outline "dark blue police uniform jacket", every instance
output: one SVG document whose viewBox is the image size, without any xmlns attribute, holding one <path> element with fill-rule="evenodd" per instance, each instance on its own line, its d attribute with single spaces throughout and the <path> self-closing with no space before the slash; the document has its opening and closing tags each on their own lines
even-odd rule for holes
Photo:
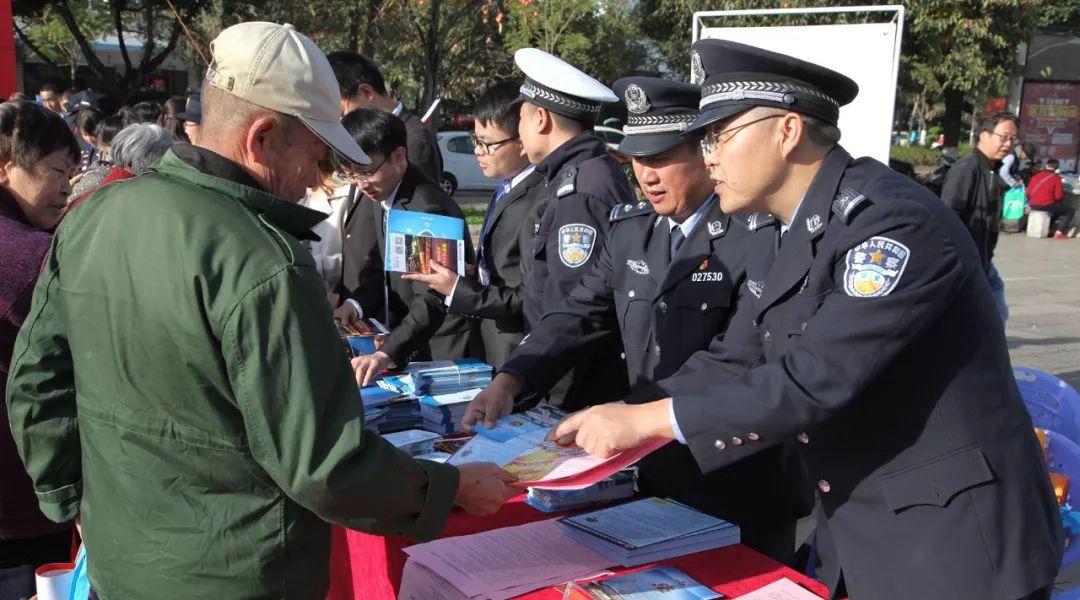
<svg viewBox="0 0 1080 600">
<path fill-rule="evenodd" d="M 838 145 L 830 151 L 797 212 L 767 276 L 748 275 L 747 288 L 756 298 L 740 306 L 723 342 L 696 356 L 660 388 L 675 390 L 674 413 L 689 446 L 703 471 L 718 469 L 781 442 L 794 439 L 818 497 L 818 545 L 825 567 L 818 573 L 835 589 L 842 578 L 853 598 L 1017 599 L 1053 582 L 1064 547 L 1058 513 L 1038 444 L 1012 375 L 1004 333 L 972 238 L 953 213 L 926 189 L 871 159 L 854 160 Z M 725 370 L 735 379 L 713 384 Z M 765 352 L 765 364 L 746 370 Z M 681 394 L 678 388 L 708 390 Z"/>
</svg>

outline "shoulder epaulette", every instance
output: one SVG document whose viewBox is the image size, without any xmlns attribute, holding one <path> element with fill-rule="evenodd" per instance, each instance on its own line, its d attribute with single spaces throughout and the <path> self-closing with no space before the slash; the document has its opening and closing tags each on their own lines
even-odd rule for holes
<svg viewBox="0 0 1080 600">
<path fill-rule="evenodd" d="M 745 215 L 736 215 L 733 217 L 749 230 L 754 231 L 770 225 L 776 222 L 776 219 L 773 215 L 765 213 L 752 213 Z"/>
<path fill-rule="evenodd" d="M 609 220 L 613 222 L 637 216 L 653 214 L 653 209 L 651 204 L 645 201 L 641 201 L 637 203 L 625 203 L 616 205 L 613 207 L 609 216 Z"/>
<path fill-rule="evenodd" d="M 556 186 L 555 198 L 560 198 L 572 193 L 576 190 L 576 184 L 577 166 L 568 169 L 563 173 L 559 180 L 555 182 Z"/>
<path fill-rule="evenodd" d="M 848 187 L 841 187 L 838 191 L 832 203 L 831 208 L 834 214 L 843 219 L 845 223 L 849 223 L 857 208 L 868 200 L 865 196 L 853 189 Z"/>
</svg>

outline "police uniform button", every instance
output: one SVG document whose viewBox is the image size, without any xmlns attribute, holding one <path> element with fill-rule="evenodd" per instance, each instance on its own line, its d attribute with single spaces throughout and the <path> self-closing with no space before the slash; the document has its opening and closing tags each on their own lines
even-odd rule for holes
<svg viewBox="0 0 1080 600">
<path fill-rule="evenodd" d="M 807 323 L 806 322 L 802 322 L 801 324 L 801 328 L 804 332 L 805 331 L 807 327 Z"/>
<path fill-rule="evenodd" d="M 718 450 L 722 450 L 726 449 L 726 444 L 724 441 L 720 440 L 716 440 L 714 443 L 714 447 L 718 449 Z"/>
<path fill-rule="evenodd" d="M 818 482 L 818 489 L 823 493 L 827 493 L 831 491 L 831 486 L 828 481 L 823 479 Z"/>
<path fill-rule="evenodd" d="M 351 239 L 351 234 L 346 234 L 346 239 Z"/>
<path fill-rule="evenodd" d="M 627 295 L 631 298 L 635 297 L 636 294 L 634 290 L 630 290 Z"/>
<path fill-rule="evenodd" d="M 771 342 L 771 333 L 767 330 L 765 330 L 762 335 L 763 342 L 767 344 Z"/>
<path fill-rule="evenodd" d="M 661 347 L 658 345 L 656 345 L 654 349 L 655 353 L 655 354 L 660 355 L 661 351 Z"/>
<path fill-rule="evenodd" d="M 809 442 L 809 436 L 805 433 L 801 433 L 796 436 L 797 441 L 798 441 L 803 444 L 808 444 Z"/>
<path fill-rule="evenodd" d="M 666 313 L 668 309 L 668 305 L 665 301 L 661 300 L 658 304 L 658 309 L 659 309 L 661 313 Z"/>
<path fill-rule="evenodd" d="M 747 439 L 751 441 L 756 441 L 760 440 L 760 436 L 757 434 L 753 432 L 750 433 L 746 435 Z"/>
<path fill-rule="evenodd" d="M 620 359 L 624 360 L 626 359 L 626 355 L 625 352 L 621 352 L 623 353 L 620 353 Z"/>
<path fill-rule="evenodd" d="M 708 307 L 708 303 L 702 303 L 701 305 L 701 309 L 702 311 L 706 311 Z"/>
<path fill-rule="evenodd" d="M 743 442 L 742 438 L 741 438 L 737 436 L 733 436 L 731 439 L 732 444 L 736 446 L 740 446 Z"/>
</svg>

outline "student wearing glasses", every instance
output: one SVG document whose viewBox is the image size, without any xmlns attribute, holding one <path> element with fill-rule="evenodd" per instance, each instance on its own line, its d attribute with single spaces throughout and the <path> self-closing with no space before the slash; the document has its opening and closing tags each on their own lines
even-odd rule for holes
<svg viewBox="0 0 1080 600">
<path fill-rule="evenodd" d="M 485 176 L 502 180 L 502 184 L 494 193 L 488 207 L 477 250 L 477 279 L 462 277 L 438 264 L 433 265 L 434 274 L 408 274 L 402 278 L 424 283 L 446 297 L 446 305 L 451 313 L 481 319 L 480 330 L 487 362 L 498 369 L 510 353 L 523 339 L 525 328 L 523 309 L 525 281 L 531 268 L 533 239 L 547 200 L 543 176 L 530 163 L 518 134 L 521 104 L 520 81 L 502 81 L 491 86 L 478 97 L 474 109 L 475 129 L 472 139 L 478 163 Z"/>
<path fill-rule="evenodd" d="M 978 130 L 978 140 L 970 155 L 958 160 L 949 170 L 943 183 L 941 198 L 957 215 L 969 231 L 979 252 L 980 260 L 989 282 L 1002 322 L 1007 320 L 1008 310 L 1005 298 L 1004 283 L 992 262 L 993 254 L 997 243 L 1002 209 L 1002 182 L 997 173 L 999 164 L 1019 142 L 1017 117 L 1011 113 L 1001 112 L 989 116 L 980 123 Z"/>
<path fill-rule="evenodd" d="M 461 209 L 439 186 L 408 161 L 405 126 L 399 118 L 385 111 L 361 108 L 348 113 L 342 121 L 343 126 L 371 159 L 370 165 L 344 169 L 343 176 L 356 185 L 356 192 L 350 194 L 345 208 L 342 256 L 342 279 L 338 292 L 343 301 L 334 314 L 341 323 L 350 324 L 362 318 L 375 318 L 390 328 L 391 333 L 376 353 L 355 358 L 353 364 L 358 384 L 367 386 L 377 373 L 389 367 L 403 366 L 410 361 L 456 359 L 467 356 L 472 323 L 463 316 L 446 314 L 443 295 L 423 284 L 403 279 L 402 273 L 384 271 L 387 214 L 391 209 L 437 214 L 462 219 L 467 264 L 474 264 L 473 247 Z"/>
</svg>

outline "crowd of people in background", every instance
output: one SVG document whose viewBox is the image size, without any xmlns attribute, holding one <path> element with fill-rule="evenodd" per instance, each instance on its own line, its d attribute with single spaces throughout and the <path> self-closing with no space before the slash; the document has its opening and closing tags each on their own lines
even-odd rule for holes
<svg viewBox="0 0 1080 600">
<path fill-rule="evenodd" d="M 993 265 L 1004 188 L 1025 181 L 1032 206 L 1055 214 L 1061 237 L 1071 221 L 1053 160 L 1037 167 L 1030 146 L 1012 154 L 1019 141 L 1015 115 L 995 114 L 979 125 L 977 147 L 945 176 L 941 199 L 877 162 L 852 158 L 839 144 L 838 111 L 859 93 L 855 81 L 818 65 L 733 42 L 702 40 L 693 47 L 705 87 L 645 77 L 618 79 L 613 90 L 537 48 L 514 56 L 523 78 L 478 89 L 473 150 L 485 175 L 501 178 L 476 241 L 458 205 L 441 186 L 442 162 L 433 128 L 389 93 L 378 67 L 361 54 L 323 52 L 290 25 L 244 22 L 221 33 L 201 96 L 112 107 L 94 92 L 41 87 L 35 102 L 18 95 L 0 105 L 0 396 L 9 402 L 0 429 L 0 570 L 68 560 L 76 518 L 85 531 L 94 585 L 116 598 L 175 583 L 184 597 L 299 597 L 326 584 L 329 523 L 426 540 L 438 535 L 452 506 L 489 515 L 515 493 L 513 476 L 486 462 L 450 466 L 416 460 L 364 431 L 364 409 L 356 394 L 380 373 L 415 361 L 479 358 L 494 366 L 497 378 L 467 407 L 465 430 L 541 401 L 576 413 L 556 433 L 594 454 L 634 447 L 647 430 L 679 442 L 641 462 L 641 489 L 741 523 L 743 544 L 800 567 L 795 522 L 815 510 L 824 574 L 834 593 L 885 598 L 910 576 L 939 567 L 925 546 L 967 560 L 956 577 L 926 577 L 931 597 L 988 596 L 993 584 L 1011 598 L 1044 599 L 1060 558 L 1060 533 L 1045 470 L 1009 370 L 1007 347 L 987 290 L 1006 319 L 1003 284 Z M 409 211 L 461 218 L 465 274 L 435 264 L 429 274 L 391 272 L 386 266 L 389 213 Z M 647 202 L 638 201 L 622 168 L 592 129 L 602 106 L 622 98 L 630 114 L 621 146 Z M 340 349 L 342 328 L 372 317 L 391 330 L 374 353 L 347 361 Z M 986 537 L 978 520 L 961 519 L 971 498 L 1016 527 Z M 904 475 L 913 491 L 885 497 L 867 472 Z M 936 503 L 939 479 L 959 500 L 932 513 L 902 510 Z M 762 80 L 790 91 L 761 97 Z M 957 461 L 928 471 L 926 455 Z M 988 562 L 998 544 L 1018 555 Z"/>
</svg>

